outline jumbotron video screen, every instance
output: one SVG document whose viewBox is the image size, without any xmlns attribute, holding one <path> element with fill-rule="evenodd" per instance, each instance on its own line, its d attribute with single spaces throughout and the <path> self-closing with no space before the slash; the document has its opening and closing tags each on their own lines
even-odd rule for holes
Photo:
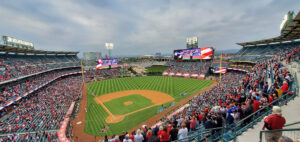
<svg viewBox="0 0 300 142">
<path fill-rule="evenodd" d="M 118 60 L 116 59 L 98 59 L 96 60 L 97 66 L 97 67 L 95 68 L 100 69 L 115 68 L 118 67 Z"/>
<path fill-rule="evenodd" d="M 184 49 L 174 50 L 174 59 L 177 60 L 200 60 L 205 59 L 209 60 L 214 58 L 213 57 L 214 49 L 211 47 L 202 47 L 204 48 L 190 49 Z"/>
</svg>

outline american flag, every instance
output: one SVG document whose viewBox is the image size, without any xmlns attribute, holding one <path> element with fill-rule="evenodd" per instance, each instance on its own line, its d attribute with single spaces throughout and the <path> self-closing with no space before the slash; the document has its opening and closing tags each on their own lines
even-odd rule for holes
<svg viewBox="0 0 300 142">
<path fill-rule="evenodd" d="M 96 68 L 97 70 L 102 68 L 102 60 L 101 59 L 97 59 L 96 62 L 97 63 Z"/>
<path fill-rule="evenodd" d="M 213 69 L 213 73 L 226 73 L 227 71 L 226 67 L 220 67 L 222 68 L 218 67 L 216 67 Z"/>
</svg>

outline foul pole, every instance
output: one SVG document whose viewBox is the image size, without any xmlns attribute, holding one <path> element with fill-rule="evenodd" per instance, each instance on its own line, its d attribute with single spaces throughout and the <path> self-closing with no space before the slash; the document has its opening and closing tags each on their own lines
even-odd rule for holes
<svg viewBox="0 0 300 142">
<path fill-rule="evenodd" d="M 82 83 L 84 83 L 84 73 L 82 61 L 81 59 L 80 64 L 81 62 L 81 66 L 82 78 Z"/>
<path fill-rule="evenodd" d="M 220 71 L 220 83 L 221 81 L 222 75 L 221 71 L 222 67 L 222 54 L 221 52 L 220 63 L 219 69 Z"/>
</svg>

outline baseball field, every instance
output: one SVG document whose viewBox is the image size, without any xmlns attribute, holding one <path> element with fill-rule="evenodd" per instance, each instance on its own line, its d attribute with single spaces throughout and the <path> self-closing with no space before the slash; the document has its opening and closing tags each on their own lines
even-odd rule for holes
<svg viewBox="0 0 300 142">
<path fill-rule="evenodd" d="M 124 131 L 128 131 L 157 114 L 157 111 L 163 107 L 168 108 L 171 103 L 177 103 L 191 95 L 201 91 L 214 83 L 213 81 L 206 80 L 165 77 L 156 77 L 145 77 L 121 78 L 89 83 L 87 89 L 88 96 L 87 101 L 87 111 L 85 115 L 84 127 L 84 131 L 88 134 L 95 136 L 100 136 L 116 134 L 120 134 Z"/>
</svg>

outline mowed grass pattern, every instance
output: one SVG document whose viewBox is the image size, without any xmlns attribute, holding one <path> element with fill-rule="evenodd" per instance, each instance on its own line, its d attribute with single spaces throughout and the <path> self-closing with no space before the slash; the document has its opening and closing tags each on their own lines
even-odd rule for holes
<svg viewBox="0 0 300 142">
<path fill-rule="evenodd" d="M 175 98 L 175 102 L 179 102 L 185 98 L 202 90 L 213 84 L 213 81 L 205 80 L 191 79 L 168 77 L 136 77 L 134 78 L 121 78 L 90 83 L 88 86 L 88 100 L 87 104 L 88 110 L 86 114 L 85 125 L 85 132 L 92 135 L 97 136 L 104 136 L 105 134 L 101 133 L 101 129 L 106 125 L 110 126 L 107 135 L 117 134 L 121 134 L 123 131 L 127 131 L 133 128 L 139 124 L 147 120 L 156 114 L 157 110 L 161 108 L 161 106 L 155 106 L 133 114 L 126 117 L 121 122 L 114 124 L 107 124 L 105 121 L 108 115 L 106 111 L 98 104 L 93 100 L 92 91 L 98 96 L 114 92 L 129 90 L 135 90 L 139 89 L 159 91 L 170 95 Z M 188 94 L 185 96 L 179 96 L 184 92 Z"/>
<path fill-rule="evenodd" d="M 108 102 L 105 102 L 104 105 L 109 109 L 112 114 L 117 115 L 123 115 L 139 109 L 147 107 L 151 105 L 153 105 L 152 101 L 147 98 L 140 95 L 129 95 L 131 96 L 127 96 L 114 99 Z M 124 103 L 129 101 L 133 103 L 130 105 L 125 105 Z"/>
</svg>

